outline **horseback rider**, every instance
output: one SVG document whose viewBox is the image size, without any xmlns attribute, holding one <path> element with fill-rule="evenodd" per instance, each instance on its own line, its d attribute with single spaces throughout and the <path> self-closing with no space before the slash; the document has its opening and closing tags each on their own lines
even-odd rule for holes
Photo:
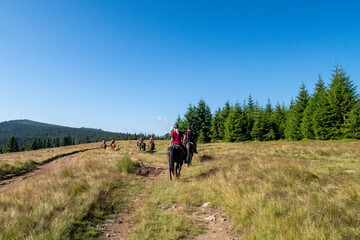
<svg viewBox="0 0 360 240">
<path fill-rule="evenodd" d="M 152 135 L 149 141 L 149 145 L 154 144 L 153 147 L 154 145 L 154 149 L 155 148 L 154 139 Z"/>
<path fill-rule="evenodd" d="M 114 144 L 115 142 L 112 138 L 110 145 Z"/>
<path fill-rule="evenodd" d="M 182 142 L 183 138 L 183 135 L 181 131 L 179 131 L 178 126 L 179 125 L 175 125 L 174 128 L 174 130 L 171 135 L 171 140 L 170 145 L 176 145 L 180 146 L 183 151 L 185 155 L 186 157 L 187 155 L 187 150 L 185 146 L 184 146 Z"/>
<path fill-rule="evenodd" d="M 102 141 L 102 144 L 104 144 L 104 146 L 106 142 L 104 138 Z"/>
<path fill-rule="evenodd" d="M 191 131 L 191 127 L 190 126 L 186 129 L 188 130 L 186 131 L 184 136 L 184 140 L 183 140 L 185 145 L 189 142 L 193 143 L 194 145 L 194 153 L 198 154 L 196 153 L 198 153 L 196 149 L 196 143 L 193 138 L 193 135 Z"/>
</svg>

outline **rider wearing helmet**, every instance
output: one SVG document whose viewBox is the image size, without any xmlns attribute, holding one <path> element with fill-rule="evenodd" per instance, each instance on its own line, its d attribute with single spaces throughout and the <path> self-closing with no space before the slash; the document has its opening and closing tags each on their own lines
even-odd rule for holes
<svg viewBox="0 0 360 240">
<path fill-rule="evenodd" d="M 179 131 L 178 125 L 175 125 L 174 128 L 174 130 L 171 135 L 171 140 L 170 144 L 179 145 L 184 152 L 185 156 L 187 156 L 187 150 L 183 144 L 182 145 L 183 135 L 181 131 Z"/>
<path fill-rule="evenodd" d="M 196 153 L 198 153 L 196 149 L 196 143 L 193 138 L 193 135 L 191 131 L 191 127 L 189 126 L 187 129 L 187 130 L 184 136 L 184 140 L 183 140 L 185 144 L 185 145 L 189 142 L 193 143 L 194 145 L 194 153 L 198 154 Z"/>
</svg>

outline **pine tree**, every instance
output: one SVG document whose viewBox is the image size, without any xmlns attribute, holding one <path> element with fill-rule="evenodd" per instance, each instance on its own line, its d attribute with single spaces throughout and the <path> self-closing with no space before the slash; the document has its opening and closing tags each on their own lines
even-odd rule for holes
<svg viewBox="0 0 360 240">
<path fill-rule="evenodd" d="M 350 78 L 342 68 L 336 65 L 332 75 L 332 81 L 329 87 L 327 98 L 330 106 L 329 114 L 331 119 L 331 125 L 329 133 L 331 139 L 338 139 L 342 138 L 346 129 L 346 120 L 355 103 L 356 99 L 356 90 Z"/>
<path fill-rule="evenodd" d="M 229 115 L 225 124 L 225 141 L 230 142 L 238 142 L 247 140 L 247 124 L 245 115 L 239 104 L 236 104 L 233 109 L 232 108 L 229 114 Z"/>
<path fill-rule="evenodd" d="M 70 135 L 67 135 L 63 137 L 61 141 L 61 146 L 66 146 L 73 145 L 73 143 L 72 139 Z"/>
<path fill-rule="evenodd" d="M 220 140 L 222 139 L 221 135 L 220 130 L 222 127 L 221 125 L 223 124 L 221 112 L 221 111 L 220 107 L 215 113 L 213 118 L 212 118 L 211 135 L 212 139 L 215 140 Z"/>
<path fill-rule="evenodd" d="M 273 121 L 272 114 L 273 116 L 273 109 L 269 98 L 268 101 L 268 102 L 264 110 L 263 120 L 264 132 L 264 139 L 268 141 L 269 140 L 275 140 L 275 130 L 274 132 L 275 125 Z"/>
<path fill-rule="evenodd" d="M 314 125 L 313 116 L 315 111 L 318 106 L 320 99 L 321 95 L 322 97 L 323 95 L 326 90 L 325 85 L 320 75 L 319 74 L 319 78 L 315 88 L 314 94 L 310 97 L 308 104 L 303 114 L 303 117 L 301 125 L 301 132 L 303 137 L 306 138 L 311 139 L 315 139 Z"/>
<path fill-rule="evenodd" d="M 185 127 L 191 127 L 192 129 L 193 136 L 196 141 L 197 138 L 199 133 L 200 125 L 199 120 L 197 116 L 197 111 L 195 106 L 189 105 L 188 109 L 184 116 L 185 117 L 184 121 L 187 126 Z"/>
<path fill-rule="evenodd" d="M 199 136 L 197 140 L 198 143 L 206 143 L 205 138 L 205 136 L 202 130 L 200 130 Z"/>
<path fill-rule="evenodd" d="M 50 138 L 47 138 L 45 142 L 45 148 L 51 148 L 52 146 L 52 144 Z"/>
<path fill-rule="evenodd" d="M 360 139 L 360 106 L 359 99 L 356 104 L 353 107 L 348 116 L 346 124 L 346 128 L 345 137 L 347 138 Z"/>
<path fill-rule="evenodd" d="M 299 94 L 296 99 L 295 103 L 291 106 L 286 118 L 285 137 L 290 140 L 300 140 L 302 137 L 301 132 L 301 128 L 300 128 L 303 116 L 303 113 L 307 106 L 309 96 L 304 84 L 302 84 Z"/>
<path fill-rule="evenodd" d="M 262 140 L 262 137 L 264 133 L 263 123 L 260 111 L 255 111 L 254 114 L 254 123 L 252 128 L 250 134 L 253 139 L 253 140 L 258 141 Z"/>
<path fill-rule="evenodd" d="M 204 100 L 200 100 L 198 103 L 198 105 L 196 111 L 199 124 L 198 134 L 199 132 L 199 135 L 201 130 L 204 136 L 204 142 L 210 142 L 211 137 L 211 133 L 212 115 L 209 106 L 207 106 Z"/>
<path fill-rule="evenodd" d="M 225 139 L 225 124 L 228 117 L 231 109 L 229 101 L 227 101 L 221 111 L 221 124 L 219 126 L 219 131 L 220 139 L 223 140 Z"/>
<path fill-rule="evenodd" d="M 55 147 L 60 147 L 60 140 L 57 136 L 57 138 L 53 138 L 52 141 L 52 146 Z"/>
<path fill-rule="evenodd" d="M 274 129 L 275 139 L 280 140 L 278 139 L 283 139 L 285 138 L 284 129 L 285 131 L 286 113 L 286 109 L 284 105 L 282 107 L 279 102 L 275 107 L 275 109 L 272 115 L 272 121 L 274 124 Z"/>
<path fill-rule="evenodd" d="M 30 139 L 29 139 L 25 146 L 25 150 L 27 151 L 36 150 L 43 148 L 43 144 L 41 140 L 42 139 L 36 138 L 32 138 Z"/>
<path fill-rule="evenodd" d="M 11 136 L 8 140 L 4 150 L 5 153 L 16 152 L 20 151 L 19 150 L 18 144 L 14 136 Z"/>
<path fill-rule="evenodd" d="M 187 123 L 186 125 L 185 121 L 180 118 L 180 116 L 179 114 L 175 123 L 175 125 L 178 125 L 179 129 L 179 131 L 184 132 L 185 132 L 187 128 Z"/>
</svg>

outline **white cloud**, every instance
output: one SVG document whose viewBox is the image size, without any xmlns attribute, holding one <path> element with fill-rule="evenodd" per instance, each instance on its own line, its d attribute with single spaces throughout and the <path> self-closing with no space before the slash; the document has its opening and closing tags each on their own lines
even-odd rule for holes
<svg viewBox="0 0 360 240">
<path fill-rule="evenodd" d="M 160 117 L 162 116 L 156 116 L 156 119 L 161 122 L 162 126 L 163 125 L 167 131 L 170 130 L 172 130 L 172 126 L 169 122 L 166 116 Z"/>
</svg>

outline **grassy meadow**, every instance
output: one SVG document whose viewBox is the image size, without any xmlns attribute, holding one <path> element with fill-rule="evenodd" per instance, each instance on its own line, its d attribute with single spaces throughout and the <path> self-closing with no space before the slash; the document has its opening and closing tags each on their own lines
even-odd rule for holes
<svg viewBox="0 0 360 240">
<path fill-rule="evenodd" d="M 17 174 L 35 169 L 36 165 L 40 164 L 50 159 L 55 158 L 61 155 L 71 154 L 71 153 L 87 149 L 99 147 L 99 143 L 93 143 L 89 144 L 85 144 L 75 145 L 65 147 L 51 148 L 29 151 L 10 153 L 6 153 L 0 154 L 0 180 L 8 175 L 13 174 Z"/>
<path fill-rule="evenodd" d="M 135 162 L 152 163 L 167 163 L 166 154 L 167 141 L 156 141 L 157 152 L 153 154 L 136 152 L 136 141 L 118 141 L 120 148 L 116 150 L 107 149 L 106 151 L 99 149 L 80 153 L 77 159 L 72 165 L 68 164 L 25 180 L 19 186 L 0 195 L 0 239 L 97 239 L 100 235 L 95 226 L 110 217 L 114 218 L 116 214 L 132 206 L 132 199 L 141 195 L 143 200 L 139 203 L 133 223 L 135 227 L 129 239 L 190 239 L 206 231 L 205 221 L 192 220 L 191 216 L 204 202 L 211 202 L 210 206 L 220 206 L 227 217 L 231 217 L 234 223 L 233 229 L 240 234 L 242 239 L 360 239 L 360 142 L 328 141 L 223 143 L 200 144 L 191 167 L 183 166 L 180 179 L 170 182 L 168 174 L 162 175 L 150 185 L 141 177 L 129 173 Z M 176 212 L 172 211 L 174 205 L 178 206 Z M 11 156 L 16 160 L 16 153 Z M 349 173 L 345 170 L 356 170 Z"/>
</svg>

